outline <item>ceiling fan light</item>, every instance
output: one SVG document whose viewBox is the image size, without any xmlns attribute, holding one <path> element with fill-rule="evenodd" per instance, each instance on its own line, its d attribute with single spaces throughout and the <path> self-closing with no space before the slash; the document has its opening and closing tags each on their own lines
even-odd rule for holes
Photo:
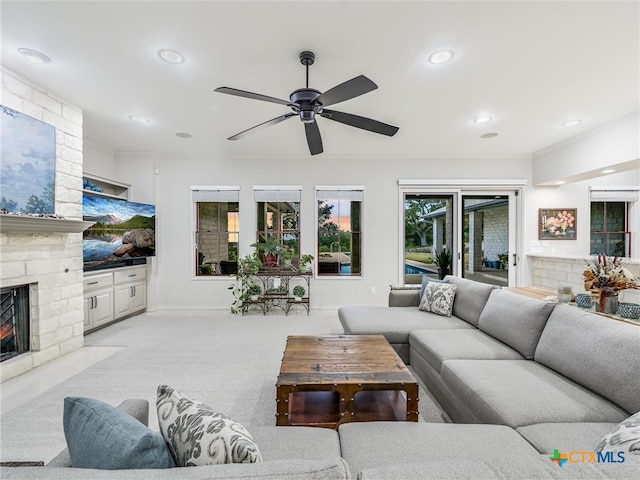
<svg viewBox="0 0 640 480">
<path fill-rule="evenodd" d="M 300 111 L 299 115 L 302 122 L 305 123 L 313 123 L 315 120 L 315 112 L 312 110 L 302 110 L 304 111 Z"/>
</svg>

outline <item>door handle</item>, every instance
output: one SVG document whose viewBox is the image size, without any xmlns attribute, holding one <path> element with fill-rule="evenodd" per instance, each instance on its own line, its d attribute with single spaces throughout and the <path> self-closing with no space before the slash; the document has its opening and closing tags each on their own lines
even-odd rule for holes
<svg viewBox="0 0 640 480">
<path fill-rule="evenodd" d="M 513 266 L 516 266 L 517 264 L 517 255 L 515 252 L 513 255 Z"/>
</svg>

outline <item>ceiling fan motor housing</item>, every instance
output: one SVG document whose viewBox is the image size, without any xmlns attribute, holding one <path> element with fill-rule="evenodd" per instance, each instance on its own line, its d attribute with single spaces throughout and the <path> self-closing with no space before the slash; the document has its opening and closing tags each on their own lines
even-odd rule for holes
<svg viewBox="0 0 640 480">
<path fill-rule="evenodd" d="M 300 118 L 303 123 L 313 123 L 315 120 L 315 115 L 322 113 L 322 104 L 321 104 L 315 100 L 320 96 L 321 92 L 314 89 L 305 88 L 296 90 L 290 95 L 291 107 L 295 113 L 298 113 Z"/>
</svg>

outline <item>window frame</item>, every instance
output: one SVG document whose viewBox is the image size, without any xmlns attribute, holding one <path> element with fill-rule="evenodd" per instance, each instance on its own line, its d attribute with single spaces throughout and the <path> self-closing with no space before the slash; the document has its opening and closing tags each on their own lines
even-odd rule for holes
<svg viewBox="0 0 640 480">
<path fill-rule="evenodd" d="M 365 270 L 363 258 L 364 248 L 365 190 L 364 185 L 317 185 L 315 188 L 315 256 L 315 265 L 314 270 L 316 279 L 362 279 L 365 275 Z M 328 200 L 347 200 L 360 202 L 359 208 L 358 231 L 349 230 L 349 234 L 353 240 L 354 233 L 358 236 L 359 252 L 358 258 L 359 262 L 359 273 L 341 273 L 341 264 L 338 262 L 340 266 L 337 273 L 320 271 L 320 258 L 323 253 L 320 247 L 320 239 L 319 210 L 320 202 Z M 326 198 L 330 192 L 337 196 L 333 198 Z M 340 255 L 340 244 L 338 241 L 338 252 Z M 353 252 L 350 252 L 351 258 L 353 258 Z"/>
<path fill-rule="evenodd" d="M 228 230 L 229 223 L 226 224 L 226 230 L 220 230 L 220 222 L 217 223 L 218 229 L 210 234 L 218 236 L 227 234 L 228 244 L 231 237 L 236 236 L 236 241 L 234 242 L 236 246 L 236 263 L 240 241 L 240 213 L 241 209 L 239 199 L 240 187 L 231 185 L 195 185 L 190 187 L 191 194 L 192 212 L 192 237 L 193 245 L 191 267 L 192 280 L 221 279 L 227 280 L 234 275 L 233 267 L 229 273 L 221 273 L 220 264 L 223 260 L 219 259 L 213 264 L 214 272 L 210 274 L 205 274 L 200 272 L 199 254 L 201 253 L 199 247 L 200 234 L 207 233 L 200 230 L 200 204 L 207 203 L 211 203 L 226 204 L 233 203 L 237 204 L 237 213 L 236 230 Z"/>
</svg>

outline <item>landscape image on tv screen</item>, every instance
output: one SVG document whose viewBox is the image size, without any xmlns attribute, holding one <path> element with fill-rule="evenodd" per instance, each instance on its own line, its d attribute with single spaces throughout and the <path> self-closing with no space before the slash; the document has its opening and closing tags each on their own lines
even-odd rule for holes
<svg viewBox="0 0 640 480">
<path fill-rule="evenodd" d="M 83 220 L 96 223 L 83 233 L 83 258 L 86 268 L 100 267 L 137 258 L 155 256 L 155 206 L 118 199 L 84 193 L 83 198 Z"/>
</svg>

